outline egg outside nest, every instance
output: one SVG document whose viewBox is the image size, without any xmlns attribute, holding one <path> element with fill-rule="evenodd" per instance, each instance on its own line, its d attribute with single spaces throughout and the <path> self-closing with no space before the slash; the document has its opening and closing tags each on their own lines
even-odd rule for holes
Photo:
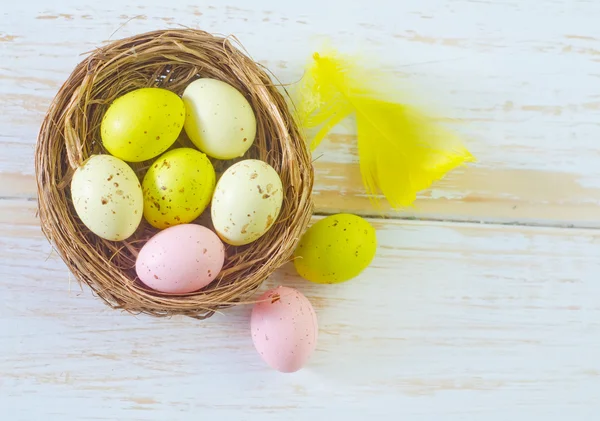
<svg viewBox="0 0 600 421">
<path fill-rule="evenodd" d="M 294 288 L 279 286 L 264 293 L 259 297 L 252 311 L 251 318 L 251 332 L 254 345 L 261 358 L 271 367 L 281 372 L 290 373 L 298 371 L 306 364 L 316 348 L 318 337 L 318 322 L 315 310 L 310 302 L 304 295 Z"/>
</svg>

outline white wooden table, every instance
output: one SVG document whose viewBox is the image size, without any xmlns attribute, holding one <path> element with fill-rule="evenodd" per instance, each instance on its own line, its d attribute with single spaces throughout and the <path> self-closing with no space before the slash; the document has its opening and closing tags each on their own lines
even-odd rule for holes
<svg viewBox="0 0 600 421">
<path fill-rule="evenodd" d="M 173 0 L 2 1 L 0 22 L 0 420 L 304 420 L 308 419 L 375 420 L 379 414 L 390 420 L 594 420 L 600 412 L 600 70 L 600 2 L 567 0 L 443 0 L 379 1 Z M 248 324 L 250 307 L 235 308 L 204 322 L 184 318 L 160 319 L 124 314 L 108 309 L 72 279 L 39 230 L 32 155 L 39 125 L 51 99 L 83 54 L 110 39 L 180 25 L 237 36 L 255 59 L 267 65 L 285 83 L 299 79 L 306 60 L 325 35 L 341 50 L 366 52 L 380 58 L 383 66 L 452 118 L 479 163 L 455 171 L 423 193 L 410 212 L 387 212 L 389 219 L 374 220 L 381 245 L 375 263 L 358 280 L 335 286 L 313 285 L 298 278 L 291 267 L 283 267 L 263 288 L 282 283 L 301 289 L 316 306 L 320 322 L 320 343 L 308 367 L 289 376 L 268 369 L 253 349 Z M 342 126 L 322 145 L 316 165 L 315 198 L 319 215 L 345 210 L 367 216 L 373 213 L 361 187 L 353 132 Z"/>
</svg>

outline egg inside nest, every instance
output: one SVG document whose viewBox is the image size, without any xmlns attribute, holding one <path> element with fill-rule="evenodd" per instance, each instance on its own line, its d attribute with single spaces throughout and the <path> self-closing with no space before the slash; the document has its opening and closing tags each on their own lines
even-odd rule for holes
<svg viewBox="0 0 600 421">
<path fill-rule="evenodd" d="M 102 242 L 103 246 L 97 249 L 110 264 L 127 273 L 130 279 L 136 279 L 135 264 L 138 253 L 142 246 L 159 231 L 142 217 L 136 230 L 124 241 L 119 244 L 111 241 L 105 241 L 96 237 L 91 231 L 86 235 L 89 242 L 94 243 Z M 244 156 L 229 160 L 221 160 L 207 157 L 214 169 L 215 184 L 230 167 L 241 161 L 249 159 L 264 159 L 263 153 L 258 149 L 260 143 L 258 138 L 253 143 Z M 243 263 L 241 253 L 245 254 L 244 259 L 264 259 L 268 256 L 260 255 L 252 256 L 252 244 L 230 244 L 224 243 L 226 257 L 223 269 Z M 141 185 L 148 170 L 156 161 L 158 157 L 141 162 L 130 162 L 126 163 L 135 173 Z M 211 215 L 211 207 L 209 203 L 202 213 L 196 218 L 188 222 L 202 225 L 216 232 Z M 196 148 L 185 131 L 183 129 L 174 143 L 169 147 L 165 153 L 181 148 Z M 100 142 L 92 142 L 92 152 L 90 156 L 96 154 L 107 154 Z M 276 223 L 279 208 L 276 212 L 272 213 L 269 229 Z M 208 290 L 214 287 L 216 282 L 204 288 Z M 263 132 L 258 130 L 257 137 Z M 282 196 L 285 191 L 282 187 L 281 192 Z M 268 189 L 266 184 L 263 189 Z"/>
</svg>

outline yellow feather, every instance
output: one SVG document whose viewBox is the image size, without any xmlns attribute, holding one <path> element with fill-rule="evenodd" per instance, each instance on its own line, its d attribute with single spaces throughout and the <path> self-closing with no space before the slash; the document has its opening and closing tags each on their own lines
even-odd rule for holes
<svg viewBox="0 0 600 421">
<path fill-rule="evenodd" d="M 334 53 L 322 56 L 316 52 L 297 90 L 295 101 L 301 126 L 317 131 L 309 144 L 313 152 L 332 128 L 348 116 L 354 114 L 356 121 L 360 170 L 367 193 L 377 204 L 377 196 L 383 194 L 393 208 L 410 206 L 414 201 L 418 192 L 425 189 L 453 169 L 467 162 L 473 162 L 474 158 L 455 135 L 438 125 L 414 106 L 398 103 L 391 100 L 394 88 L 371 70 L 359 66 L 339 57 Z"/>
</svg>

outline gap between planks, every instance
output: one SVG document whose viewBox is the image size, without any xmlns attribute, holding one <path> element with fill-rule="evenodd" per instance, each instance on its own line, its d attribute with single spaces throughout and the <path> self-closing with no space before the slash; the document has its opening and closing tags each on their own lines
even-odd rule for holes
<svg viewBox="0 0 600 421">
<path fill-rule="evenodd" d="M 392 215 L 374 212 L 355 212 L 347 211 L 350 213 L 356 214 L 364 218 L 375 220 L 408 221 L 461 224 L 468 224 L 498 226 L 508 226 L 538 228 L 580 229 L 593 230 L 599 230 L 600 227 L 596 225 L 555 223 L 530 221 L 516 221 L 488 220 L 484 219 L 478 220 L 455 218 L 447 218 L 423 217 L 400 215 Z M 11 202 L 37 203 L 37 196 L 0 196 L 0 208 L 3 203 Z M 320 210 L 313 213 L 314 217 L 324 217 L 346 212 L 344 210 L 338 211 L 324 211 Z"/>
<path fill-rule="evenodd" d="M 536 228 L 548 228 L 571 229 L 585 229 L 598 230 L 600 227 L 594 225 L 576 224 L 554 223 L 530 221 L 519 221 L 481 220 L 475 220 L 455 218 L 448 218 L 422 217 L 399 215 L 395 216 L 391 215 L 372 213 L 358 212 L 357 214 L 364 218 L 371 219 L 389 220 L 398 221 L 412 221 L 444 223 L 469 224 L 473 224 L 497 226 L 517 226 Z M 328 216 L 344 212 L 329 212 L 319 211 L 312 214 L 315 216 Z"/>
</svg>

